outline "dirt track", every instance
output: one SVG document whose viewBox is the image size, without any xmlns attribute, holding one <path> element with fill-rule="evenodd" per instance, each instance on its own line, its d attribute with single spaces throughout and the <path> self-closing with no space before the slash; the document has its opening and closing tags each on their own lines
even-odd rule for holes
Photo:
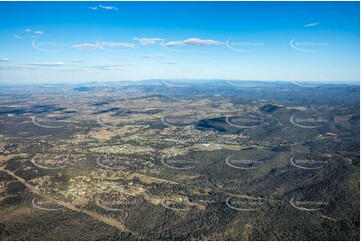
<svg viewBox="0 0 361 242">
<path fill-rule="evenodd" d="M 46 200 L 54 202 L 61 206 L 62 206 L 70 210 L 85 214 L 91 217 L 92 218 L 109 225 L 123 232 L 129 232 L 134 236 L 139 239 L 142 239 L 140 235 L 138 233 L 130 231 L 130 230 L 126 228 L 123 224 L 118 221 L 114 219 L 110 218 L 104 216 L 88 210 L 78 208 L 71 204 L 63 201 L 58 200 L 48 195 L 44 194 L 43 194 L 37 190 L 37 189 L 22 178 L 18 176 L 13 172 L 2 168 L 0 168 L 0 171 L 3 171 L 17 180 L 27 187 L 30 191 Z"/>
</svg>

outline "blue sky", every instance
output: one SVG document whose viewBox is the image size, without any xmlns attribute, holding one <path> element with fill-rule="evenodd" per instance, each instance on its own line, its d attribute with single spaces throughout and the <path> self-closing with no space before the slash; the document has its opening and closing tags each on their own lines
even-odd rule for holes
<svg viewBox="0 0 361 242">
<path fill-rule="evenodd" d="M 359 81 L 359 36 L 359 2 L 0 2 L 0 83 L 30 83 L 35 81 L 43 83 L 67 83 L 153 79 L 218 79 L 241 80 L 283 80 L 339 82 Z"/>
</svg>

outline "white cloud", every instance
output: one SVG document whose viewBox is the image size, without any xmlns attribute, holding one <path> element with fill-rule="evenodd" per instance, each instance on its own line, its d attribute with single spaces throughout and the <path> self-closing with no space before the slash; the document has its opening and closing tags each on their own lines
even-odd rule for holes
<svg viewBox="0 0 361 242">
<path fill-rule="evenodd" d="M 98 5 L 100 9 L 101 8 L 108 10 L 113 10 L 118 11 L 119 9 L 113 6 L 108 6 Z"/>
<path fill-rule="evenodd" d="M 110 47 L 114 48 L 118 47 L 127 48 L 135 48 L 135 45 L 131 43 L 115 42 L 101 42 L 99 41 L 95 43 L 97 44 L 91 44 L 85 43 L 83 44 L 73 45 L 73 48 L 80 50 L 84 50 L 88 51 L 100 49 L 106 50 L 108 50 L 103 47 Z"/>
<path fill-rule="evenodd" d="M 179 46 L 184 45 L 182 41 L 171 41 L 173 42 L 169 42 L 165 44 L 163 45 L 169 47 L 175 46 Z"/>
<path fill-rule="evenodd" d="M 24 37 L 20 36 L 15 34 L 14 37 L 15 38 L 20 39 L 24 39 Z"/>
<path fill-rule="evenodd" d="M 89 6 L 88 8 L 92 10 L 97 10 L 99 8 L 96 6 Z"/>
<path fill-rule="evenodd" d="M 164 55 L 145 55 L 141 57 L 146 58 L 150 58 L 157 59 L 166 58 L 166 56 Z"/>
<path fill-rule="evenodd" d="M 0 58 L 0 62 L 7 62 L 11 60 L 7 58 Z"/>
<path fill-rule="evenodd" d="M 91 50 L 102 49 L 102 46 L 98 44 L 88 44 L 87 43 L 83 44 L 73 45 L 73 48 L 80 50 L 84 50 L 89 51 Z"/>
<path fill-rule="evenodd" d="M 31 29 L 26 29 L 25 32 L 31 32 Z"/>
<path fill-rule="evenodd" d="M 63 66 L 66 64 L 63 62 L 32 62 L 28 63 L 28 65 L 35 66 L 45 66 L 54 67 L 59 66 Z"/>
<path fill-rule="evenodd" d="M 138 42 L 142 45 L 151 45 L 156 44 L 157 41 L 163 41 L 163 39 L 159 38 L 133 38 L 133 40 L 135 40 L 140 41 Z"/>
<path fill-rule="evenodd" d="M 45 34 L 41 31 L 34 31 L 34 33 L 39 35 L 43 35 Z"/>
<path fill-rule="evenodd" d="M 181 41 L 180 41 L 169 42 L 165 44 L 163 45 L 167 47 L 180 46 L 201 46 L 218 45 L 222 45 L 225 43 L 213 40 L 204 40 L 197 38 L 191 38 Z"/>
<path fill-rule="evenodd" d="M 102 45 L 100 46 L 114 47 L 118 47 L 131 48 L 135 48 L 135 45 L 130 43 L 113 42 L 112 42 L 98 42 L 96 43 Z"/>
<path fill-rule="evenodd" d="M 320 24 L 319 22 L 314 22 L 316 23 L 310 23 L 303 26 L 308 27 L 316 26 Z"/>
</svg>

